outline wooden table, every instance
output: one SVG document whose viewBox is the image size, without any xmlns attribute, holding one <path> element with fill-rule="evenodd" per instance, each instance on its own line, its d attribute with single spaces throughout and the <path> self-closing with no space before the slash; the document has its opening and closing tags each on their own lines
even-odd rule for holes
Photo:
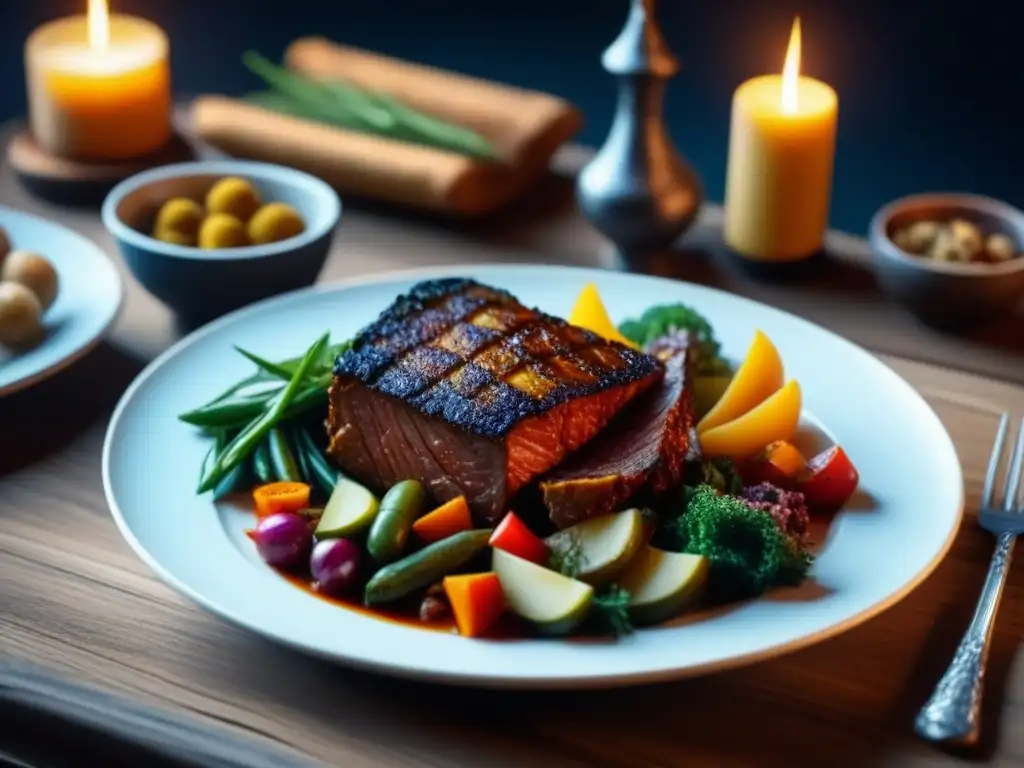
<svg viewBox="0 0 1024 768">
<path fill-rule="evenodd" d="M 1024 413 L 1024 387 L 886 355 L 882 358 L 926 394 L 955 439 L 967 477 L 969 516 L 949 556 L 929 580 L 902 603 L 855 630 L 802 652 L 745 669 L 667 685 L 607 692 L 531 694 L 461 690 L 399 681 L 346 670 L 279 647 L 206 614 L 158 581 L 121 540 L 109 516 L 100 483 L 100 450 L 109 414 L 125 387 L 149 359 L 178 337 L 171 316 L 126 275 L 127 303 L 109 341 L 65 373 L 28 391 L 0 400 L 0 652 L 172 708 L 198 713 L 296 747 L 331 765 L 347 766 L 768 766 L 957 765 L 961 758 L 935 751 L 911 737 L 911 719 L 951 656 L 979 592 L 993 542 L 972 524 L 979 488 L 999 412 Z M 564 205 L 565 182 L 555 182 L 505 219 L 456 228 L 364 208 L 348 211 L 323 280 L 413 265 L 520 260 L 609 265 L 597 237 Z M 863 278 L 863 244 L 838 234 L 830 242 L 837 256 L 831 275 L 810 286 L 757 284 L 704 255 L 701 276 L 824 322 L 872 348 L 997 373 L 1004 379 L 1024 382 L 1024 358 L 986 355 L 984 345 L 927 335 L 882 301 Z M 1024 729 L 1015 726 L 1024 714 L 1024 673 L 1011 666 L 1024 623 L 1024 576 L 1018 570 L 1008 586 L 991 657 L 983 758 L 996 765 L 1024 765 Z M 0 177 L 0 203 L 55 217 L 113 250 L 94 213 L 56 211 L 26 198 L 8 176 Z M 690 243 L 713 251 L 716 210 L 710 210 Z M 579 155 L 568 152 L 560 160 L 577 166 Z"/>
</svg>

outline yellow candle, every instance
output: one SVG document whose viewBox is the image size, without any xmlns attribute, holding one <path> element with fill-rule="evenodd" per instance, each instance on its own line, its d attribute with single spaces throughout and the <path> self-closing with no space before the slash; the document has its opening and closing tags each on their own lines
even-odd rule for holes
<svg viewBox="0 0 1024 768">
<path fill-rule="evenodd" d="M 53 155 L 75 159 L 97 161 L 130 159 L 153 152 L 167 143 L 171 134 L 171 93 L 167 38 L 161 29 L 149 21 L 125 15 L 108 16 L 106 0 L 89 0 L 89 15 L 70 17 L 42 25 L 29 36 L 24 50 L 31 131 L 39 147 Z"/>
<path fill-rule="evenodd" d="M 800 19 L 795 20 L 782 76 L 770 75 L 749 79 L 736 90 L 733 100 L 726 184 L 724 233 L 727 246 L 749 259 L 765 261 L 796 261 L 811 256 L 821 248 L 827 226 L 831 192 L 838 105 L 836 92 L 824 82 L 800 75 Z"/>
</svg>

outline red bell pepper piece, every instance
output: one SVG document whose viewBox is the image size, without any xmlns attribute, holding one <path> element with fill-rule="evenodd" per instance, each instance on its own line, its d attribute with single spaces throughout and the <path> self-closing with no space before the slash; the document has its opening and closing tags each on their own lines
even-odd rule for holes
<svg viewBox="0 0 1024 768">
<path fill-rule="evenodd" d="M 839 445 L 834 445 L 811 459 L 808 463 L 809 474 L 801 478 L 796 488 L 803 493 L 809 509 L 818 513 L 830 513 L 838 511 L 854 493 L 859 483 L 859 475 L 854 465 Z"/>
<path fill-rule="evenodd" d="M 521 519 L 512 512 L 508 512 L 493 532 L 489 542 L 492 547 L 504 550 L 519 557 L 541 565 L 546 565 L 548 560 L 548 549 L 545 543 L 530 530 Z"/>
</svg>

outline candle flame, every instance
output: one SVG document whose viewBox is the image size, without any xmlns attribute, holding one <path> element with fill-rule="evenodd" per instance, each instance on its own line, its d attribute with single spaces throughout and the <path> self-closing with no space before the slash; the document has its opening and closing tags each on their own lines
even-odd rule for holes
<svg viewBox="0 0 1024 768">
<path fill-rule="evenodd" d="M 95 50 L 106 50 L 109 46 L 110 30 L 108 0 L 89 0 L 87 18 L 89 47 Z"/>
<path fill-rule="evenodd" d="M 798 86 L 801 55 L 801 35 L 800 18 L 796 17 L 793 24 L 784 64 L 782 76 L 782 91 L 781 95 L 782 111 L 787 114 L 795 114 L 798 110 Z"/>
</svg>

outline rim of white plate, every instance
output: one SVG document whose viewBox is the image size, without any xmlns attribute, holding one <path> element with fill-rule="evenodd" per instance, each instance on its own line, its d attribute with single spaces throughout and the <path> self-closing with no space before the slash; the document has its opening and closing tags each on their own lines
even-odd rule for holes
<svg viewBox="0 0 1024 768">
<path fill-rule="evenodd" d="M 164 582 L 211 613 L 284 646 L 359 669 L 428 682 L 484 688 L 523 689 L 567 689 L 610 688 L 662 682 L 741 667 L 796 651 L 843 633 L 896 605 L 927 579 L 947 554 L 962 523 L 964 508 L 964 482 L 954 443 L 938 416 L 914 387 L 869 351 L 835 333 L 798 316 L 750 299 L 707 286 L 645 275 L 628 274 L 630 280 L 677 283 L 703 293 L 788 319 L 829 338 L 830 342 L 858 356 L 865 365 L 875 366 L 928 414 L 945 443 L 934 447 L 955 465 L 956 510 L 945 538 L 932 557 L 898 588 L 868 606 L 818 630 L 753 651 L 695 665 L 677 664 L 630 672 L 550 675 L 482 674 L 478 671 L 428 669 L 423 664 L 366 658 L 346 654 L 343 649 L 322 649 L 277 630 L 255 627 L 195 589 L 164 567 L 135 536 L 114 496 L 110 467 L 113 439 L 125 411 L 139 389 L 182 350 L 226 326 L 311 295 L 342 291 L 366 285 L 488 273 L 499 286 L 502 274 L 511 275 L 531 270 L 562 272 L 579 279 L 610 277 L 607 269 L 526 263 L 442 266 L 379 272 L 321 285 L 312 286 L 272 297 L 228 314 L 185 336 L 152 361 L 125 390 L 109 422 L 102 453 L 102 476 L 105 495 L 119 531 L 136 553 Z M 406 628 L 407 632 L 437 635 L 431 631 Z"/>
</svg>

